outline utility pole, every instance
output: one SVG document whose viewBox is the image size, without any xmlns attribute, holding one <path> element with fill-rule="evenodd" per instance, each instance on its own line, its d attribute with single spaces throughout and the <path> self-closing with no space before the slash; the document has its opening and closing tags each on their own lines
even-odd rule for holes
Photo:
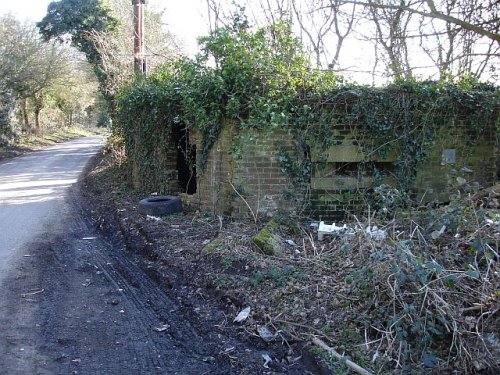
<svg viewBox="0 0 500 375">
<path fill-rule="evenodd" d="M 146 0 L 132 0 L 132 4 L 134 7 L 134 72 L 137 74 L 145 74 L 147 70 L 147 66 L 144 51 L 144 9 L 143 4 L 145 4 Z"/>
</svg>

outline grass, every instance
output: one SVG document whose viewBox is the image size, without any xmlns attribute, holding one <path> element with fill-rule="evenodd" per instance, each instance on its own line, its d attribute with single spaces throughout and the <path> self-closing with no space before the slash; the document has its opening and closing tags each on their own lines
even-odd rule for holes
<svg viewBox="0 0 500 375">
<path fill-rule="evenodd" d="M 105 135 L 107 130 L 105 129 L 86 129 L 74 126 L 73 127 L 69 127 L 45 130 L 42 134 L 38 135 L 32 134 L 24 134 L 7 146 L 0 146 L 0 159 L 7 157 L 12 157 L 17 156 L 29 151 L 41 149 L 48 146 L 68 140 L 97 134 Z"/>
<path fill-rule="evenodd" d="M 49 132 L 40 135 L 36 135 L 30 134 L 22 135 L 13 145 L 21 148 L 36 149 L 44 147 L 67 140 L 81 137 L 88 136 L 95 134 L 95 131 L 90 130 L 77 127 L 70 127 L 66 128 L 59 128 Z"/>
</svg>

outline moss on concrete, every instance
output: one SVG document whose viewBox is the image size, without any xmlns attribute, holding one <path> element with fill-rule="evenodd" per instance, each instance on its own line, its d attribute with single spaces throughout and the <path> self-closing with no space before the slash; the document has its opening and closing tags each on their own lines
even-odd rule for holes
<svg viewBox="0 0 500 375">
<path fill-rule="evenodd" d="M 280 229 L 280 224 L 275 220 L 270 220 L 256 235 L 251 238 L 251 243 L 254 250 L 258 252 L 262 253 L 266 255 L 274 255 L 282 251 L 283 247 L 282 241 L 280 236 L 275 233 Z"/>
<path fill-rule="evenodd" d="M 209 252 L 207 253 L 213 252 L 219 248 L 223 243 L 222 239 L 220 238 L 216 238 L 204 247 L 203 250 L 205 252 Z"/>
<path fill-rule="evenodd" d="M 266 228 L 261 229 L 251 240 L 253 248 L 258 252 L 268 255 L 274 255 L 275 251 L 273 238 L 273 234 Z"/>
</svg>

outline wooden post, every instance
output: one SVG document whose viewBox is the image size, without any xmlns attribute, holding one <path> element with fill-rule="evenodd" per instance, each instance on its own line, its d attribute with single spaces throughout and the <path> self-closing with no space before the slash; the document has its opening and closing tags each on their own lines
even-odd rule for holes
<svg viewBox="0 0 500 375">
<path fill-rule="evenodd" d="M 146 74 L 146 65 L 144 53 L 144 11 L 143 4 L 145 4 L 145 0 L 131 0 L 134 7 L 134 72 L 137 74 Z"/>
</svg>

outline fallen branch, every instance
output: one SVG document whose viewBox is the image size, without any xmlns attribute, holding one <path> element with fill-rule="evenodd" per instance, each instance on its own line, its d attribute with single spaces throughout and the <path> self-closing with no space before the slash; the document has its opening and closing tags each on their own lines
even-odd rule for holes
<svg viewBox="0 0 500 375">
<path fill-rule="evenodd" d="M 362 375 L 373 375 L 372 373 L 361 367 L 340 354 L 334 349 L 330 347 L 324 342 L 321 339 L 317 338 L 313 338 L 312 341 L 313 343 L 326 351 L 332 356 L 336 358 L 344 363 L 352 370 Z"/>
<path fill-rule="evenodd" d="M 21 294 L 21 297 L 26 298 L 24 297 L 35 295 L 41 293 L 45 292 L 44 291 L 44 289 L 39 289 L 41 290 L 38 290 L 26 293 Z"/>
<path fill-rule="evenodd" d="M 230 180 L 229 183 L 234 191 L 243 201 L 250 211 L 256 225 L 258 222 L 258 218 L 247 201 L 238 191 L 233 184 L 232 184 Z"/>
</svg>

